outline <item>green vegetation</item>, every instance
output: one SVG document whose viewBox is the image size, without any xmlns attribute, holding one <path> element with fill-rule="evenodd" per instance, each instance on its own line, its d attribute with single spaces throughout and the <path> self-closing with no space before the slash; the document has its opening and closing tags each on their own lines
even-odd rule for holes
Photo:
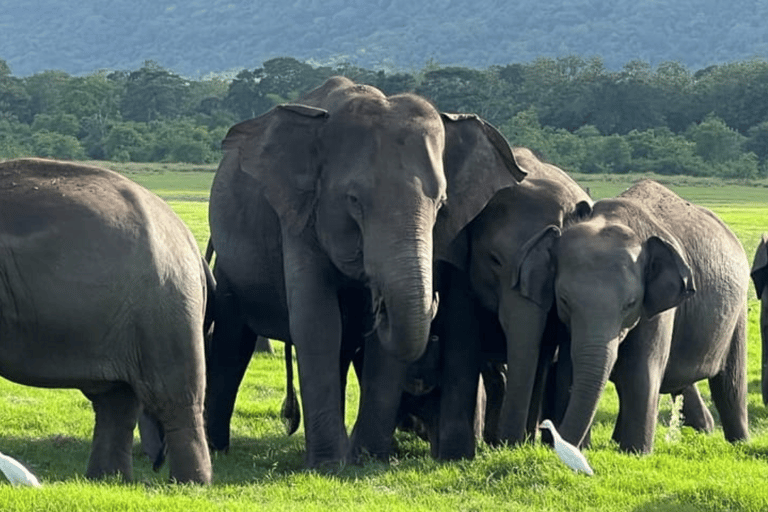
<svg viewBox="0 0 768 512">
<path fill-rule="evenodd" d="M 701 435 L 676 425 L 670 398 L 662 397 L 654 454 L 643 457 L 620 453 L 609 440 L 617 410 L 615 392 L 609 384 L 597 415 L 592 447 L 585 452 L 597 474 L 592 478 L 575 474 L 559 462 L 553 452 L 539 443 L 514 449 L 493 449 L 481 445 L 476 460 L 442 464 L 431 460 L 427 444 L 409 434 L 397 433 L 398 450 L 389 465 L 371 461 L 363 465 L 320 472 L 303 470 L 303 429 L 290 438 L 284 435 L 279 413 L 284 391 L 284 370 L 280 344 L 276 355 L 255 354 L 239 394 L 235 412 L 230 453 L 214 455 L 215 484 L 209 488 L 167 485 L 167 470 L 155 475 L 135 440 L 135 484 L 93 483 L 83 479 L 88 455 L 93 418 L 89 402 L 79 391 L 30 388 L 0 380 L 0 450 L 24 462 L 43 481 L 43 489 L 19 489 L 0 482 L 0 511 L 69 510 L 73 511 L 134 510 L 236 511 L 241 510 L 408 510 L 537 510 L 705 511 L 734 510 L 759 511 L 768 509 L 768 412 L 760 398 L 759 306 L 753 295 L 749 301 L 749 398 L 751 442 L 734 446 L 725 442 L 719 429 L 713 435 Z M 752 257 L 760 231 L 768 230 L 768 186 L 718 185 L 715 179 L 678 178 L 668 185 L 689 200 L 712 208 L 733 228 Z M 206 195 L 212 175 L 208 167 L 123 164 L 114 167 L 166 197 L 171 205 L 190 226 L 202 248 L 208 236 Z M 612 195 L 630 185 L 638 176 L 575 175 L 598 198 Z M 347 425 L 353 425 L 358 393 L 353 377 L 347 395 Z M 708 387 L 702 382 L 701 389 L 709 404 Z"/>
<path fill-rule="evenodd" d="M 6 63 L 0 59 L 0 159 L 31 155 L 73 159 L 101 159 L 116 162 L 187 162 L 207 165 L 220 160 L 220 141 L 233 123 L 256 116 L 280 103 L 294 100 L 333 75 L 345 75 L 358 82 L 374 85 L 387 93 L 415 92 L 431 100 L 439 109 L 449 112 L 474 112 L 498 127 L 514 145 L 526 146 L 572 172 L 605 173 L 649 172 L 664 175 L 710 176 L 740 180 L 768 177 L 768 61 L 763 59 L 735 62 L 693 71 L 676 62 L 663 62 L 654 67 L 643 61 L 628 61 L 620 71 L 608 71 L 600 58 L 567 57 L 538 59 L 526 64 L 515 63 L 479 69 L 440 66 L 432 62 L 415 72 L 370 70 L 343 63 L 323 67 L 287 57 L 270 59 L 257 69 L 242 69 L 232 78 L 186 79 L 150 60 L 134 71 L 98 72 L 78 78 L 59 71 L 47 71 L 23 78 L 15 77 Z"/>
</svg>

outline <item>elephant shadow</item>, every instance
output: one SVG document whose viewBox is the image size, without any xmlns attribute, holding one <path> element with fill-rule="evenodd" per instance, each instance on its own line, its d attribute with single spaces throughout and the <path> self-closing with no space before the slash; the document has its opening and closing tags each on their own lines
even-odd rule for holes
<svg viewBox="0 0 768 512">
<path fill-rule="evenodd" d="M 300 436 L 288 436 L 279 433 L 257 436 L 231 436 L 230 452 L 225 454 L 221 452 L 213 452 L 214 482 L 221 485 L 280 481 L 298 474 L 306 474 L 304 438 Z M 336 479 L 354 481 L 364 475 L 369 476 L 390 472 L 393 468 L 390 463 L 376 458 L 363 456 L 357 464 L 330 464 L 315 470 L 332 476 Z M 415 434 L 396 432 L 393 458 L 402 461 L 421 461 L 428 456 L 429 448 Z"/>
<path fill-rule="evenodd" d="M 84 471 L 88 463 L 92 442 L 90 437 L 79 437 L 62 434 L 57 434 L 35 439 L 7 436 L 0 436 L 0 452 L 13 457 L 28 469 L 42 482 L 52 482 L 82 480 Z M 168 469 L 153 472 L 151 462 L 143 453 L 137 432 L 132 446 L 134 481 L 165 483 L 168 479 Z M 113 477 L 116 482 L 123 482 L 120 476 L 105 478 L 109 482 Z M 0 475 L 0 481 L 4 479 Z"/>
</svg>

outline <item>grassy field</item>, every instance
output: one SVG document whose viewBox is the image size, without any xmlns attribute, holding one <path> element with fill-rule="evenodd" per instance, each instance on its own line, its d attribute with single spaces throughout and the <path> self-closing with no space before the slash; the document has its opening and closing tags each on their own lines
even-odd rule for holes
<svg viewBox="0 0 768 512">
<path fill-rule="evenodd" d="M 620 453 L 609 440 L 617 409 L 615 393 L 609 384 L 596 419 L 592 447 L 585 452 L 596 473 L 593 478 L 577 475 L 561 464 L 551 450 L 538 444 L 512 449 L 493 449 L 481 445 L 476 460 L 442 464 L 429 459 L 427 444 L 408 434 L 397 433 L 398 452 L 388 464 L 373 462 L 325 473 L 303 470 L 303 429 L 290 438 L 285 436 L 278 416 L 284 388 L 281 349 L 274 355 L 255 355 L 237 400 L 230 453 L 213 455 L 215 483 L 209 487 L 167 485 L 167 470 L 155 474 L 136 443 L 134 451 L 135 483 L 125 484 L 114 481 L 94 483 L 83 480 L 93 425 L 91 405 L 79 391 L 28 388 L 0 379 L 0 450 L 24 462 L 42 480 L 43 489 L 19 489 L 0 482 L 0 511 L 201 510 L 430 510 L 613 510 L 630 511 L 673 510 L 768 510 L 768 412 L 760 400 L 758 304 L 752 295 L 749 302 L 749 404 L 752 441 L 734 446 L 724 442 L 721 429 L 708 436 L 675 427 L 670 399 L 662 397 L 654 454 L 642 457 Z M 751 260 L 760 232 L 768 230 L 768 189 L 763 183 L 718 185 L 710 180 L 681 181 L 666 183 L 688 200 L 710 207 L 728 223 L 743 242 Z M 206 203 L 213 167 L 125 165 L 114 167 L 158 193 L 185 219 L 203 248 L 208 235 Z M 575 176 L 597 198 L 612 196 L 631 184 L 632 177 Z M 358 389 L 353 384 L 348 391 L 347 424 L 354 422 Z M 709 403 L 707 384 L 701 384 L 702 392 Z"/>
</svg>

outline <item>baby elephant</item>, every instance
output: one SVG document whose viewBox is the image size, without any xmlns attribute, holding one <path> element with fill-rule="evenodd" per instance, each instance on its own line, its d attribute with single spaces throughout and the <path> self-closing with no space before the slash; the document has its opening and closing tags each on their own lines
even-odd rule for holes
<svg viewBox="0 0 768 512">
<path fill-rule="evenodd" d="M 750 269 L 743 249 L 735 235 L 710 211 L 691 204 L 656 182 L 646 180 L 635 185 L 616 198 L 597 201 L 592 208 L 581 208 L 579 218 L 545 230 L 527 244 L 527 254 L 546 264 L 520 265 L 519 284 L 522 293 L 535 299 L 537 294 L 553 294 L 559 318 L 570 330 L 573 379 L 569 401 L 559 430 L 562 437 L 576 446 L 581 443 L 594 417 L 600 396 L 609 377 L 615 383 L 619 398 L 619 413 L 613 437 L 625 451 L 649 452 L 652 448 L 660 393 L 679 393 L 690 390 L 695 382 L 707 378 L 727 441 L 748 439 L 746 360 L 746 300 Z M 701 400 L 697 392 L 686 394 L 686 400 Z M 536 283 L 553 283 L 545 287 Z"/>
<path fill-rule="evenodd" d="M 205 385 L 203 323 L 211 279 L 192 234 L 165 202 L 140 186 L 114 172 L 100 168 L 41 159 L 24 159 L 0 163 L 0 376 L 30 386 L 79 389 L 91 400 L 96 418 L 87 476 L 91 479 L 119 473 L 127 480 L 132 477 L 133 433 L 141 406 L 162 425 L 167 440 L 172 480 L 210 483 L 211 465 L 202 421 Z"/>
<path fill-rule="evenodd" d="M 751 276 L 754 283 L 758 298 L 762 301 L 760 322 L 762 339 L 762 395 L 764 404 L 768 405 L 768 233 L 764 233 L 761 240 L 755 255 L 751 272 Z"/>
</svg>

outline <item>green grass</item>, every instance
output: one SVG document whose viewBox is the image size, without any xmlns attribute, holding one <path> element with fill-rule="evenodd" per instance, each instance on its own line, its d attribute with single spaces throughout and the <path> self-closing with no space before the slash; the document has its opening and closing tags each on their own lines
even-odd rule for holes
<svg viewBox="0 0 768 512">
<path fill-rule="evenodd" d="M 409 434 L 397 433 L 397 452 L 388 465 L 376 462 L 324 472 L 303 470 L 304 443 L 302 430 L 290 438 L 285 436 L 278 414 L 284 391 L 282 344 L 276 344 L 277 355 L 255 355 L 235 405 L 230 453 L 214 455 L 214 485 L 208 487 L 167 485 L 167 469 L 156 475 L 141 452 L 137 441 L 134 448 L 135 484 L 112 482 L 94 483 L 83 480 L 94 420 L 88 400 L 79 391 L 30 388 L 0 380 L 0 451 L 24 461 L 43 482 L 43 489 L 19 489 L 0 482 L 0 511 L 198 510 L 202 511 L 277 510 L 414 510 L 614 510 L 629 511 L 768 510 L 768 413 L 760 400 L 758 303 L 752 296 L 749 303 L 749 404 L 752 441 L 734 446 L 724 442 L 720 428 L 712 435 L 696 434 L 688 429 L 670 428 L 671 402 L 662 396 L 654 454 L 644 457 L 620 453 L 609 440 L 618 407 L 614 389 L 609 385 L 602 399 L 593 434 L 593 447 L 585 452 L 597 474 L 592 478 L 576 475 L 560 463 L 552 451 L 538 444 L 512 449 L 493 449 L 482 445 L 475 460 L 441 464 L 430 459 L 427 444 Z M 734 229 L 751 257 L 760 233 L 768 229 L 768 187 L 737 184 L 718 186 L 709 181 L 682 181 L 668 184 L 689 200 L 712 208 Z M 159 193 L 190 226 L 202 250 L 208 236 L 206 199 L 213 168 L 193 170 L 183 166 L 140 166 L 133 164 L 118 169 Z M 577 177 L 598 198 L 616 194 L 631 184 L 634 177 Z M 355 417 L 358 391 L 351 378 L 346 419 L 350 427 Z M 708 386 L 704 383 L 699 385 L 709 404 Z"/>
</svg>

